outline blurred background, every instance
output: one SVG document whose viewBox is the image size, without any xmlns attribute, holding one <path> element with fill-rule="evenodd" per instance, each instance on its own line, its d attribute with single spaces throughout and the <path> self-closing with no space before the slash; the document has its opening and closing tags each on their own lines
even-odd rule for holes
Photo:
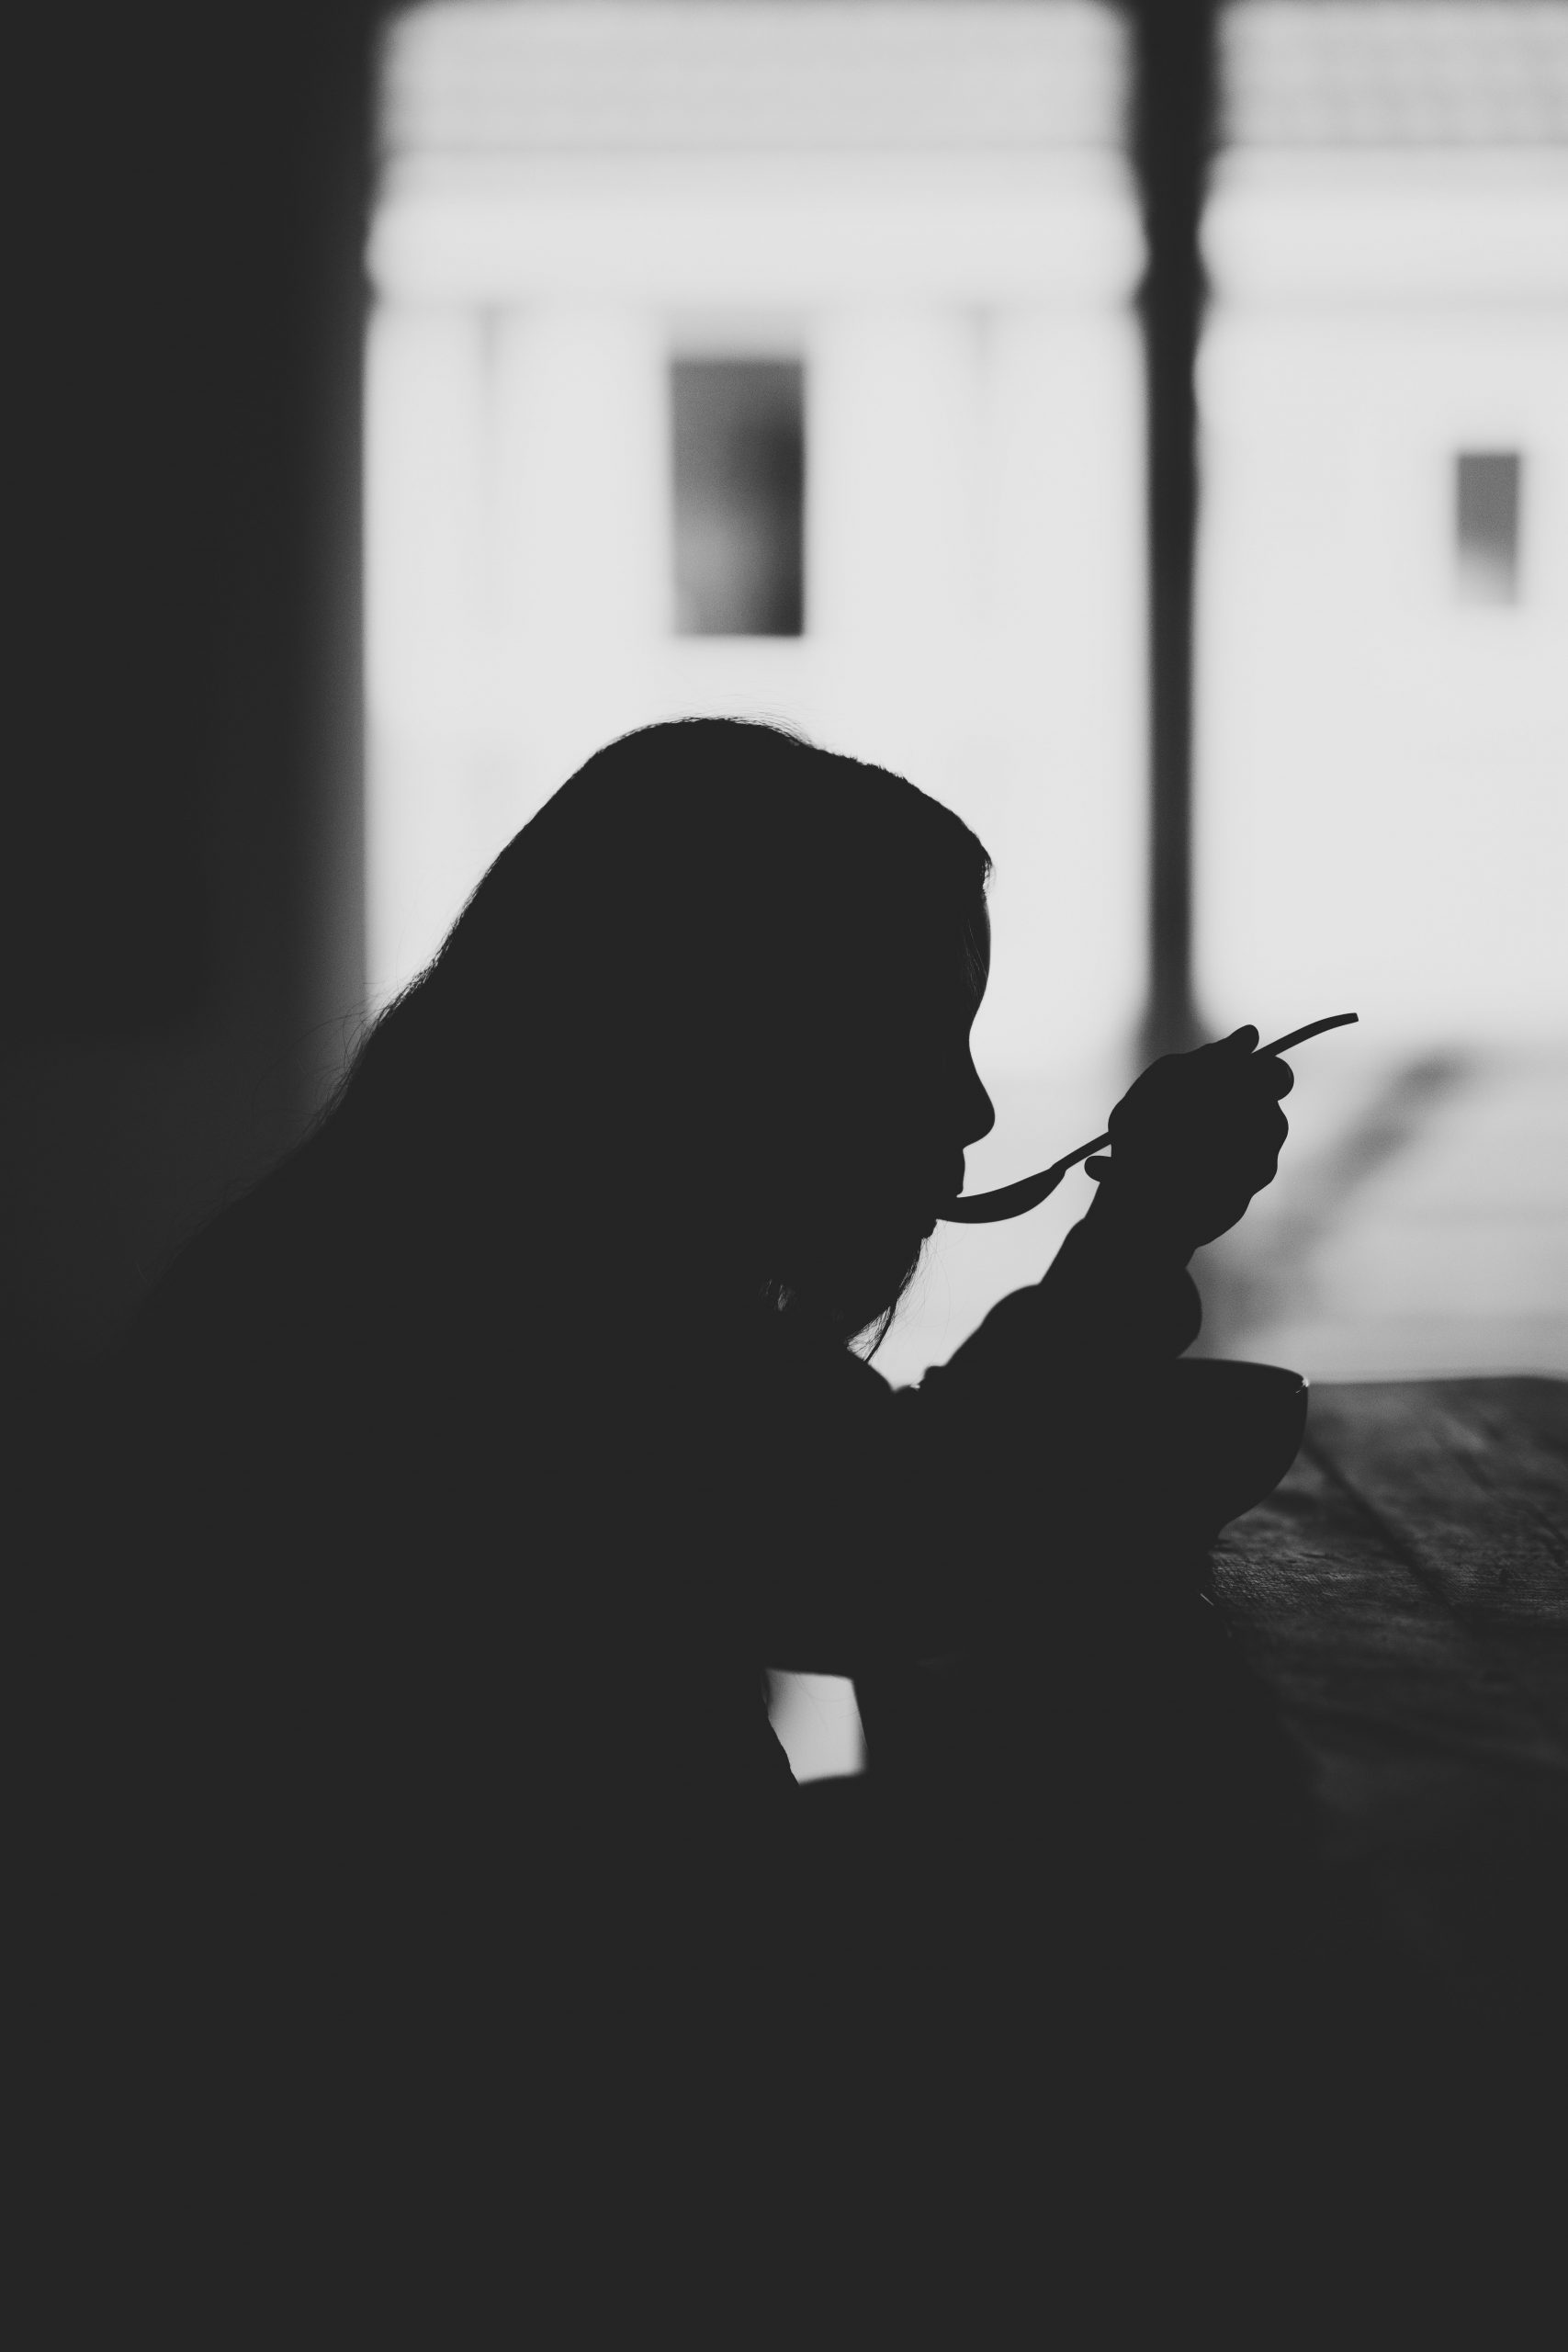
<svg viewBox="0 0 1568 2352">
<path fill-rule="evenodd" d="M 975 1042 L 999 1119 L 971 1158 L 971 1186 L 1005 1182 L 1089 1136 L 1145 1054 L 1253 1020 L 1266 1035 L 1352 1007 L 1362 1025 L 1303 1049 L 1280 1181 L 1201 1263 L 1208 1351 L 1292 1363 L 1315 1378 L 1568 1368 L 1568 4 L 1552 0 L 285 0 L 253 13 L 165 4 L 39 19 L 24 39 L 28 424 L 15 442 L 24 622 L 6 919 L 4 1306 L 17 1406 L 111 1334 L 190 1226 L 298 1136 L 371 1013 L 427 959 L 490 857 L 591 749 L 628 726 L 692 710 L 768 716 L 903 772 L 964 813 L 994 854 L 994 978 Z M 1002 1292 L 1036 1277 L 1089 1193 L 1077 1176 L 1030 1219 L 989 1230 L 944 1229 L 877 1363 L 899 1382 L 948 1355 Z M 780 1683 L 779 1723 L 801 1772 L 845 1769 L 859 1743 L 847 1686 Z"/>
</svg>

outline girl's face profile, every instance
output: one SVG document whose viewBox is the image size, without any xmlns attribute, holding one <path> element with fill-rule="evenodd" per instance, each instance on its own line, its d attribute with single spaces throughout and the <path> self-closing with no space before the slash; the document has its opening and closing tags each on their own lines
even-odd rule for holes
<svg viewBox="0 0 1568 2352">
<path fill-rule="evenodd" d="M 942 1208 L 964 1187 L 965 1149 L 994 1125 L 994 1109 L 974 1065 L 969 1035 L 989 974 L 989 926 L 983 904 L 942 941 L 911 942 L 879 975 L 875 993 L 860 1008 L 846 1001 L 841 1027 L 832 1045 L 807 1166 L 797 1168 L 796 1213 L 803 1217 L 807 1258 L 844 1307 L 869 1323 L 898 1293 Z"/>
<path fill-rule="evenodd" d="M 973 1061 L 970 1038 L 989 976 L 990 944 L 989 917 L 982 901 L 964 924 L 954 954 L 937 959 L 926 983 L 912 989 L 889 1060 L 890 1088 L 879 1091 L 886 1159 L 885 1177 L 894 1196 L 919 1191 L 927 1212 L 921 1229 L 929 1233 L 941 1205 L 961 1191 L 964 1177 L 964 1151 L 994 1126 L 996 1113 Z"/>
</svg>

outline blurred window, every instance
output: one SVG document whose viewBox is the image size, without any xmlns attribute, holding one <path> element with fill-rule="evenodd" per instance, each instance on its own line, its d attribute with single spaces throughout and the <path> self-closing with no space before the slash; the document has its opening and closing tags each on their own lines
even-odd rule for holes
<svg viewBox="0 0 1568 2352">
<path fill-rule="evenodd" d="M 1513 604 L 1518 599 L 1518 561 L 1522 461 L 1517 452 L 1460 453 L 1455 464 L 1455 515 L 1458 589 L 1462 602 L 1478 604 Z"/>
<path fill-rule="evenodd" d="M 804 369 L 799 362 L 775 359 L 706 358 L 676 360 L 671 369 L 674 610 L 677 633 L 688 636 L 798 637 L 803 628 Z"/>
</svg>

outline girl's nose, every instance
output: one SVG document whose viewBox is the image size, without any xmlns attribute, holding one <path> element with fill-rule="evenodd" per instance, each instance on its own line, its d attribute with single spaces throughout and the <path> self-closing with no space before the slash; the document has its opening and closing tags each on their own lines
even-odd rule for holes
<svg viewBox="0 0 1568 2352">
<path fill-rule="evenodd" d="M 991 1132 L 996 1123 L 995 1106 L 971 1062 L 967 1073 L 964 1111 L 964 1140 L 965 1145 L 977 1141 Z"/>
</svg>

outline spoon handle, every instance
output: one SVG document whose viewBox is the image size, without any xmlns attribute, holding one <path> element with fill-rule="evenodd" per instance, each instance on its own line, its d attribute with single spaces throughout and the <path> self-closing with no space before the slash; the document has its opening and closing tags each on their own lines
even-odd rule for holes
<svg viewBox="0 0 1568 2352">
<path fill-rule="evenodd" d="M 1082 1146 L 1045 1170 L 998 1190 L 953 1200 L 939 1214 L 942 1222 L 976 1225 L 1008 1220 L 1034 1208 L 1055 1190 L 1070 1168 L 1112 1142 L 1109 1132 Z M 1352 1012 L 1322 1018 L 1255 1050 L 1263 1056 L 1276 1056 L 1325 1031 L 1356 1023 L 1359 1016 Z"/>
<path fill-rule="evenodd" d="M 1084 1145 L 1051 1167 L 998 1190 L 955 1199 L 939 1212 L 942 1221 L 961 1224 L 984 1224 L 1005 1220 L 1022 1214 L 1038 1204 L 1057 1188 L 1067 1171 L 1075 1165 L 1111 1141 L 1108 1133 Z"/>
<path fill-rule="evenodd" d="M 1261 1046 L 1255 1051 L 1263 1056 L 1276 1056 L 1290 1049 L 1317 1035 L 1340 1026 L 1358 1023 L 1359 1015 L 1353 1012 L 1320 1019 L 1291 1033 L 1267 1046 Z"/>
</svg>

